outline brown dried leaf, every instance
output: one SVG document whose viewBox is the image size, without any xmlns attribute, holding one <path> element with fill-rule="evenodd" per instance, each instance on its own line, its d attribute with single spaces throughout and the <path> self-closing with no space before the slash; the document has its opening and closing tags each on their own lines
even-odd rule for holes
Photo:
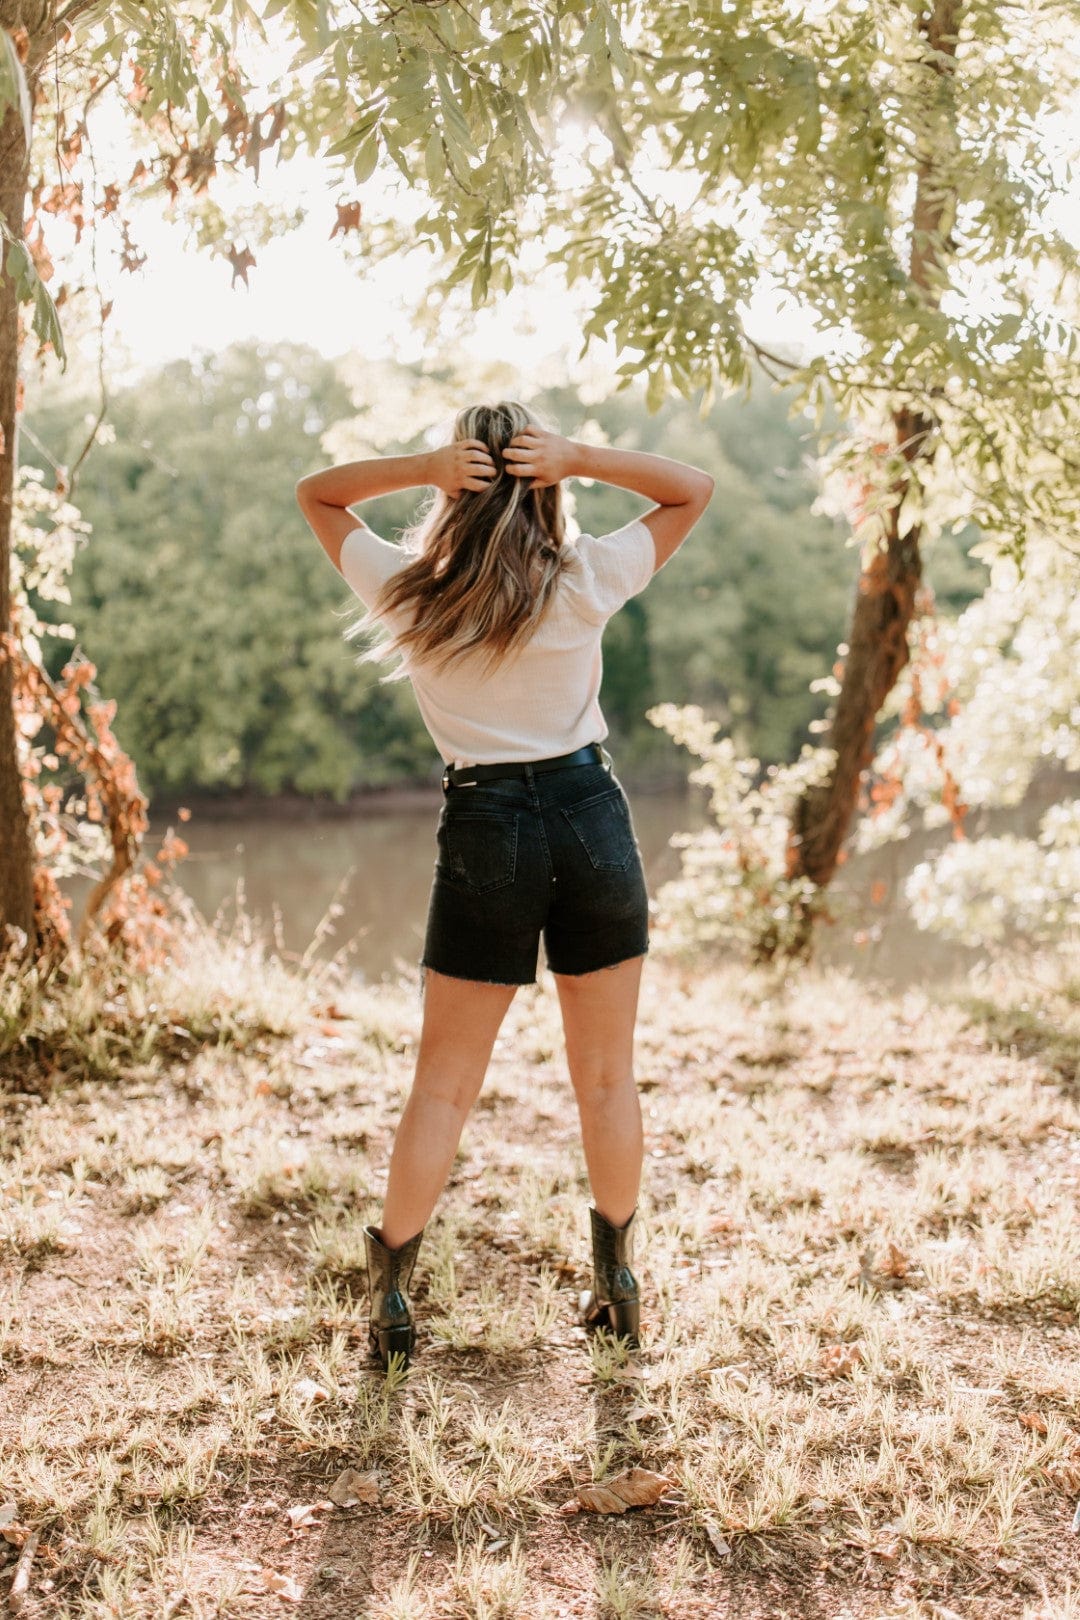
<svg viewBox="0 0 1080 1620">
<path fill-rule="evenodd" d="M 819 1369 L 824 1376 L 839 1378 L 850 1377 L 854 1371 L 864 1360 L 861 1342 L 852 1342 L 823 1347 L 819 1360 Z"/>
<path fill-rule="evenodd" d="M 361 1473 L 348 1466 L 342 1471 L 328 1491 L 329 1498 L 340 1507 L 347 1508 L 362 1504 L 376 1504 L 379 1500 L 379 1475 L 375 1472 Z"/>
<path fill-rule="evenodd" d="M 900 1546 L 899 1540 L 895 1538 L 885 1543 L 874 1545 L 870 1550 L 873 1555 L 888 1561 L 893 1561 L 898 1557 Z"/>
<path fill-rule="evenodd" d="M 642 1468 L 631 1468 L 600 1484 L 582 1485 L 577 1488 L 577 1499 L 583 1507 L 602 1513 L 623 1513 L 628 1507 L 652 1505 L 669 1489 L 674 1488 L 675 1482 L 666 1476 Z"/>
<path fill-rule="evenodd" d="M 291 1576 L 283 1574 L 265 1567 L 259 1573 L 259 1579 L 264 1589 L 288 1602 L 299 1603 L 303 1601 L 303 1591 L 298 1582 Z"/>
<path fill-rule="evenodd" d="M 330 1399 L 329 1392 L 314 1380 L 309 1378 L 301 1378 L 293 1387 L 293 1391 L 297 1399 L 315 1404 L 326 1402 Z"/>
<path fill-rule="evenodd" d="M 287 1516 L 294 1529 L 307 1527 L 320 1523 L 319 1515 L 328 1511 L 332 1511 L 334 1504 L 330 1501 L 324 1500 L 309 1504 L 301 1504 L 293 1506 L 287 1509 Z"/>
<path fill-rule="evenodd" d="M 1018 1421 L 1024 1427 L 1042 1436 L 1046 1435 L 1048 1431 L 1047 1419 L 1036 1411 L 1030 1411 L 1018 1415 Z"/>
<path fill-rule="evenodd" d="M 900 1280 L 910 1275 L 911 1265 L 909 1258 L 894 1242 L 890 1241 L 887 1248 L 884 1260 L 879 1264 L 877 1269 L 882 1275 Z"/>
<path fill-rule="evenodd" d="M 0 1536 L 9 1544 L 19 1548 L 24 1545 L 29 1535 L 29 1527 L 17 1521 L 17 1504 L 11 1501 L 0 1504 Z"/>
<path fill-rule="evenodd" d="M 1080 1495 L 1080 1461 L 1060 1461 L 1048 1465 L 1044 1470 L 1045 1477 L 1056 1487 L 1071 1496 Z"/>
</svg>

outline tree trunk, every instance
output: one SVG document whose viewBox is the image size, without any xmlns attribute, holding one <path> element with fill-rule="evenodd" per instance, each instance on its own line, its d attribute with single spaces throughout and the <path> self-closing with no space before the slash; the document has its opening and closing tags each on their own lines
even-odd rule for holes
<svg viewBox="0 0 1080 1620">
<path fill-rule="evenodd" d="M 12 658 L 4 655 L 3 637 L 11 634 L 11 538 L 13 493 L 18 462 L 17 399 L 19 368 L 19 311 L 12 277 L 0 273 L 0 491 L 0 961 L 13 946 L 18 954 L 32 955 L 36 946 L 33 839 L 18 763 L 14 709 L 14 670 Z M 29 158 L 19 109 L 9 106 L 0 125 L 0 215 L 16 240 L 22 240 L 29 165 Z M 0 25 L 15 26 L 8 15 L 15 7 L 0 6 Z M 12 928 L 23 931 L 26 943 L 20 950 L 18 938 L 7 931 Z"/>
<path fill-rule="evenodd" d="M 834 766 L 826 780 L 805 790 L 794 808 L 788 846 L 788 875 L 809 878 L 820 891 L 834 876 L 855 811 L 862 775 L 873 756 L 877 715 L 909 658 L 908 631 L 922 574 L 919 525 L 898 535 L 900 503 L 914 476 L 907 470 L 892 485 L 896 502 L 888 516 L 883 545 L 863 563 L 855 599 L 841 681 L 827 744 L 837 752 Z M 941 298 L 938 275 L 955 205 L 955 191 L 934 165 L 934 142 L 927 140 L 917 171 L 909 271 L 911 285 L 922 302 L 935 307 Z M 954 68 L 961 0 L 935 0 L 919 21 L 928 49 L 936 53 L 924 66 L 939 78 L 938 118 L 951 127 L 951 101 L 948 90 Z M 907 468 L 931 452 L 934 419 L 928 406 L 894 412 L 895 447 L 900 450 Z M 816 906 L 809 905 L 795 951 L 809 948 Z"/>
</svg>

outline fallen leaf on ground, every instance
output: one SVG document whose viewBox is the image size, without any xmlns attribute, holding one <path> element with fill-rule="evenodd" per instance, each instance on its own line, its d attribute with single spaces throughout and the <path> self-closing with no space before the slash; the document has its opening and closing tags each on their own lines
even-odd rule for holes
<svg viewBox="0 0 1080 1620">
<path fill-rule="evenodd" d="M 301 1528 L 319 1523 L 319 1515 L 332 1510 L 334 1505 L 332 1501 L 325 1500 L 309 1504 L 301 1504 L 293 1506 L 287 1509 L 287 1516 L 293 1528 Z"/>
<path fill-rule="evenodd" d="M 282 1574 L 271 1569 L 260 1570 L 260 1579 L 264 1589 L 286 1601 L 298 1603 L 303 1602 L 303 1592 L 298 1582 L 291 1576 Z"/>
<path fill-rule="evenodd" d="M 909 1258 L 894 1242 L 890 1241 L 887 1247 L 884 1259 L 879 1263 L 877 1268 L 879 1272 L 886 1276 L 899 1279 L 907 1277 L 911 1269 L 911 1264 Z"/>
<path fill-rule="evenodd" d="M 1071 1495 L 1080 1494 L 1080 1448 L 1074 1448 L 1073 1455 L 1069 1458 L 1060 1459 L 1048 1465 L 1044 1470 L 1045 1477 L 1055 1486 Z"/>
<path fill-rule="evenodd" d="M 329 1392 L 314 1380 L 309 1378 L 299 1379 L 293 1387 L 293 1391 L 297 1399 L 313 1403 L 327 1402 L 330 1398 Z"/>
<path fill-rule="evenodd" d="M 860 1341 L 823 1347 L 819 1362 L 820 1371 L 826 1376 L 841 1378 L 851 1376 L 856 1367 L 862 1364 L 864 1358 Z"/>
<path fill-rule="evenodd" d="M 909 1258 L 894 1242 L 890 1241 L 881 1260 L 875 1264 L 875 1253 L 869 1249 L 860 1255 L 859 1280 L 879 1291 L 901 1288 L 909 1279 L 912 1267 Z"/>
<path fill-rule="evenodd" d="M 373 1504 L 379 1502 L 379 1475 L 374 1472 L 361 1473 L 349 1466 L 341 1472 L 328 1491 L 328 1495 L 332 1502 L 344 1508 L 352 1507 L 361 1504 Z"/>
<path fill-rule="evenodd" d="M 1046 1435 L 1048 1431 L 1047 1419 L 1036 1411 L 1030 1411 L 1018 1415 L 1018 1421 L 1024 1427 L 1042 1436 Z"/>
<path fill-rule="evenodd" d="M 721 1533 L 719 1525 L 715 1521 L 705 1520 L 705 1529 L 707 1536 L 714 1550 L 720 1558 L 730 1556 L 731 1548 Z"/>
<path fill-rule="evenodd" d="M 17 1505 L 13 1502 L 6 1502 L 0 1506 L 0 1536 L 11 1545 L 20 1548 L 24 1545 L 29 1534 L 29 1528 L 17 1520 Z"/>
<path fill-rule="evenodd" d="M 601 1513 L 624 1513 L 628 1507 L 653 1505 L 669 1489 L 677 1483 L 666 1476 L 641 1468 L 626 1470 L 603 1483 L 577 1486 L 577 1500 L 582 1507 Z"/>
<path fill-rule="evenodd" d="M 744 1391 L 748 1390 L 750 1386 L 750 1380 L 743 1368 L 737 1365 L 731 1365 L 708 1369 L 709 1376 L 717 1381 L 727 1384 Z"/>
</svg>

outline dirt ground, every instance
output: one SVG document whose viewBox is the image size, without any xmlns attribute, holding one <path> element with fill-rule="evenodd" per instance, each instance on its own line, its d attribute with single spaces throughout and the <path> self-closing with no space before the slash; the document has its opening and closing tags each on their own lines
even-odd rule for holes
<svg viewBox="0 0 1080 1620">
<path fill-rule="evenodd" d="M 643 1287 L 643 1346 L 635 1354 L 576 1325 L 576 1293 L 589 1282 L 588 1189 L 551 981 L 518 993 L 421 1252 L 412 1292 L 420 1337 L 411 1371 L 389 1382 L 367 1356 L 362 1224 L 377 1217 L 389 1146 L 410 1079 L 420 1012 L 416 981 L 333 988 L 222 946 L 119 1005 L 69 1009 L 65 1030 L 6 1026 L 0 1081 L 6 1148 L 0 1194 L 0 1586 L 23 1617 L 303 1616 L 305 1620 L 705 1617 L 1047 1617 L 1079 1614 L 1080 1429 L 1077 980 L 1010 965 L 960 993 L 891 995 L 838 973 L 765 974 L 647 962 L 636 1055 L 647 1148 L 634 1266 Z M 651 1501 L 617 1515 L 584 1505 L 577 1490 L 632 1469 L 657 1476 Z M 344 1508 L 330 1496 L 347 1467 L 361 1476 L 365 1499 Z"/>
</svg>

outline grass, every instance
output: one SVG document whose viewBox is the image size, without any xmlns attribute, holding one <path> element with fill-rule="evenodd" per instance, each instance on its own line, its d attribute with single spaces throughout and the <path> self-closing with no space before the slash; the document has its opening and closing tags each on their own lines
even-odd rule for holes
<svg viewBox="0 0 1080 1620">
<path fill-rule="evenodd" d="M 409 1082 L 420 1013 L 415 980 L 352 987 L 339 972 L 284 964 L 251 939 L 198 934 L 167 969 L 108 997 L 87 980 L 41 995 L 25 984 L 0 986 L 0 1088 L 8 1144 L 0 1179 L 0 1495 L 16 1524 L 41 1533 L 21 1614 L 31 1620 L 285 1615 L 373 1620 L 865 1616 L 1048 1620 L 1080 1614 L 1072 1525 L 1080 1496 L 1080 1229 L 1076 1221 L 1080 998 L 1072 955 L 986 969 L 957 993 L 889 995 L 836 972 L 793 976 L 647 963 L 637 1050 L 647 1152 L 636 1265 L 644 1290 L 642 1350 L 581 1332 L 575 1295 L 588 1281 L 588 1192 L 550 981 L 519 993 L 418 1262 L 413 1291 L 421 1337 L 412 1371 L 386 1380 L 367 1358 L 363 1222 L 376 1217 L 389 1146 Z M 674 1481 L 656 1504 L 615 1516 L 572 1511 L 576 1488 L 637 1466 Z M 340 1509 L 327 1494 L 346 1466 L 375 1478 L 378 1501 Z M 0 1592 L 11 1583 L 22 1531 L 0 1540 Z"/>
</svg>

